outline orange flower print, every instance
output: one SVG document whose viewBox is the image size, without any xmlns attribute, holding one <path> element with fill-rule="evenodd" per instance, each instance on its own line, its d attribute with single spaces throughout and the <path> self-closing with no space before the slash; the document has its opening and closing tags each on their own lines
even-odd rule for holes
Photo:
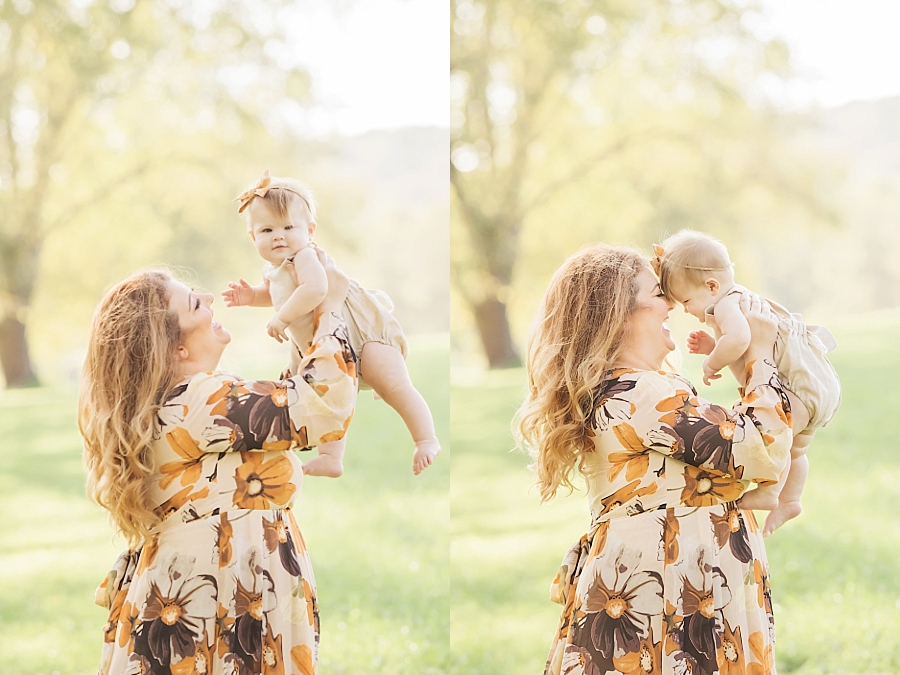
<svg viewBox="0 0 900 675">
<path fill-rule="evenodd" d="M 755 580 L 757 587 L 757 599 L 759 608 L 765 607 L 766 613 L 772 615 L 771 594 L 768 573 L 760 561 L 757 559 L 753 561 L 754 565 L 753 571 Z"/>
<path fill-rule="evenodd" d="M 194 655 L 183 659 L 180 662 L 171 664 L 171 675 L 208 675 L 212 672 L 213 662 L 211 650 L 208 644 L 208 637 L 205 632 L 203 637 L 197 645 Z"/>
<path fill-rule="evenodd" d="M 771 644 L 765 644 L 763 633 L 758 631 L 751 634 L 749 640 L 750 650 L 759 663 L 750 663 L 747 668 L 746 675 L 770 675 L 774 672 L 775 664 L 773 649 Z"/>
<path fill-rule="evenodd" d="M 649 467 L 649 453 L 643 442 L 631 425 L 623 422 L 613 427 L 614 434 L 619 442 L 627 451 L 610 453 L 608 458 L 611 465 L 608 471 L 608 481 L 614 481 L 621 471 L 625 468 L 625 479 L 630 481 L 645 475 Z"/>
<path fill-rule="evenodd" d="M 291 657 L 293 665 L 295 669 L 293 675 L 315 675 L 315 668 L 312 651 L 306 644 L 294 646 L 291 650 Z"/>
<path fill-rule="evenodd" d="M 214 405 L 210 412 L 211 416 L 227 416 L 231 411 L 238 400 L 247 395 L 249 391 L 246 387 L 244 382 L 238 381 L 229 381 L 225 380 L 217 391 L 210 395 L 206 401 L 207 405 Z"/>
<path fill-rule="evenodd" d="M 109 643 L 115 641 L 116 631 L 124 601 L 127 594 L 128 588 L 126 587 L 117 592 L 113 600 L 108 617 L 107 622 L 104 627 L 104 642 Z"/>
<path fill-rule="evenodd" d="M 158 536 L 155 536 L 146 542 L 141 551 L 136 573 L 136 574 L 140 575 L 153 564 L 159 549 L 159 543 Z"/>
<path fill-rule="evenodd" d="M 286 506 L 296 491 L 296 486 L 291 481 L 294 471 L 291 463 L 287 456 L 281 455 L 267 461 L 265 453 L 241 452 L 242 463 L 236 470 L 234 477 L 236 489 L 233 495 L 233 504 L 238 508 L 266 510 L 274 506 Z"/>
<path fill-rule="evenodd" d="M 180 485 L 185 486 L 192 485 L 197 482 L 200 477 L 202 468 L 202 461 L 205 453 L 201 451 L 197 440 L 193 439 L 188 431 L 180 426 L 165 435 L 171 449 L 183 459 L 163 464 L 160 468 L 160 472 L 165 476 L 159 480 L 159 487 L 165 491 L 176 478 L 180 476 Z"/>
<path fill-rule="evenodd" d="M 232 646 L 234 638 L 233 627 L 234 629 L 234 617 L 229 616 L 228 608 L 219 603 L 217 609 L 216 624 L 214 637 L 217 657 L 220 659 L 232 651 Z"/>
<path fill-rule="evenodd" d="M 673 427 L 678 423 L 697 416 L 697 409 L 698 401 L 691 391 L 677 390 L 674 396 L 665 399 L 657 404 L 656 410 L 666 413 L 658 420 Z"/>
<path fill-rule="evenodd" d="M 217 537 L 218 566 L 220 569 L 228 566 L 232 560 L 233 552 L 232 544 L 233 530 L 232 526 L 228 518 L 228 513 L 224 512 L 219 515 L 219 520 L 214 527 Z"/>
<path fill-rule="evenodd" d="M 680 651 L 681 647 L 681 630 L 683 622 L 683 617 L 677 614 L 677 609 L 666 599 L 663 617 L 664 629 L 666 637 L 665 642 L 666 642 L 665 651 L 666 655 L 670 655 L 675 652 Z"/>
<path fill-rule="evenodd" d="M 686 464 L 684 472 L 685 486 L 681 495 L 681 502 L 687 506 L 710 506 L 725 502 L 735 501 L 742 493 L 744 487 L 742 483 L 728 476 L 724 476 L 708 472 Z"/>
<path fill-rule="evenodd" d="M 721 644 L 717 652 L 717 658 L 720 669 L 720 675 L 746 675 L 745 666 L 744 650 L 741 633 L 741 626 L 737 625 L 733 631 L 726 618 L 724 620 L 724 631 L 721 637 Z"/>
<path fill-rule="evenodd" d="M 141 623 L 138 617 L 140 612 L 139 607 L 129 602 L 125 602 L 122 608 L 119 620 L 118 642 L 118 646 L 125 649 L 127 644 L 127 651 L 131 652 L 133 648 L 135 636 Z"/>
<path fill-rule="evenodd" d="M 666 565 L 674 564 L 678 560 L 679 550 L 678 538 L 680 533 L 680 527 L 679 522 L 672 509 L 666 509 L 666 515 L 659 521 L 663 529 L 661 542 L 664 550 L 664 561 Z"/>
<path fill-rule="evenodd" d="M 662 645 L 661 641 L 654 644 L 650 636 L 640 641 L 638 650 L 613 659 L 615 669 L 625 675 L 662 675 Z"/>
<path fill-rule="evenodd" d="M 657 489 L 656 483 L 639 488 L 637 487 L 640 483 L 640 478 L 631 482 L 607 497 L 601 500 L 604 507 L 599 515 L 603 515 L 629 502 L 642 496 L 654 493 Z"/>
<path fill-rule="evenodd" d="M 267 631 L 262 643 L 261 670 L 261 675 L 285 675 L 284 664 L 282 649 L 282 635 L 273 636 L 272 625 L 270 622 L 267 626 Z"/>
<path fill-rule="evenodd" d="M 209 494 L 209 485 L 191 494 L 192 485 L 178 492 L 158 506 L 154 511 L 161 519 L 165 519 L 175 513 L 187 504 L 198 499 L 205 499 Z"/>
<path fill-rule="evenodd" d="M 318 632 L 319 626 L 318 606 L 315 591 L 306 579 L 301 579 L 302 587 L 307 609 L 307 616 L 310 625 L 314 627 Z"/>
</svg>

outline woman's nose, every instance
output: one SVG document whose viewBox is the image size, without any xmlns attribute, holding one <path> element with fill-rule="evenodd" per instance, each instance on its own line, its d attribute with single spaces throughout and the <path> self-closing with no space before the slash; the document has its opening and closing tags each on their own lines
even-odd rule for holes
<svg viewBox="0 0 900 675">
<path fill-rule="evenodd" d="M 203 293 L 200 297 L 204 303 L 208 306 L 212 304 L 214 300 L 214 295 L 211 293 Z"/>
</svg>

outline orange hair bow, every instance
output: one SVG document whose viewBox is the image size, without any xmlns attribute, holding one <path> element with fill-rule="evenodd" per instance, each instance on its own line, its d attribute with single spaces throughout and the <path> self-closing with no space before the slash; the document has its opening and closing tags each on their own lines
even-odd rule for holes
<svg viewBox="0 0 900 675">
<path fill-rule="evenodd" d="M 282 185 L 271 185 L 270 170 L 266 168 L 256 185 L 242 193 L 232 201 L 241 202 L 237 213 L 242 213 L 253 200 L 257 197 L 265 198 L 269 190 L 276 189 L 280 189 L 288 191 L 298 195 L 309 207 L 309 204 L 303 195 L 290 187 Z"/>
</svg>

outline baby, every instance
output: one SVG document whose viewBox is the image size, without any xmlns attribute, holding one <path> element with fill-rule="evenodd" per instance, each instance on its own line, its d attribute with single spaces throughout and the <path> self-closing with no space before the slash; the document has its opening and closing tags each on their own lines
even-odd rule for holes
<svg viewBox="0 0 900 675">
<path fill-rule="evenodd" d="M 248 231 L 260 255 L 265 261 L 262 283 L 253 286 L 243 279 L 229 283 L 229 289 L 222 293 L 226 306 L 274 306 L 276 313 L 267 326 L 268 334 L 279 342 L 287 340 L 293 343 L 290 371 L 294 374 L 301 355 L 310 348 L 313 331 L 313 312 L 328 291 L 325 270 L 319 261 L 312 238 L 317 226 L 315 200 L 309 188 L 298 181 L 286 178 L 271 178 L 267 169 L 257 184 L 239 196 L 239 213 L 247 212 Z M 351 346 L 359 361 L 360 388 L 370 388 L 401 415 L 414 441 L 413 472 L 417 475 L 431 464 L 440 449 L 430 411 L 424 399 L 411 383 L 405 364 L 407 345 L 400 326 L 391 314 L 392 304 L 384 292 L 362 289 L 353 279 L 344 306 L 344 317 L 348 325 Z M 304 465 L 304 473 L 337 477 L 342 474 L 343 440 L 320 445 L 318 456 Z M 297 278 L 291 276 L 290 262 Z"/>
<path fill-rule="evenodd" d="M 800 497 L 808 474 L 807 449 L 817 429 L 832 419 L 840 404 L 840 384 L 837 374 L 825 355 L 837 345 L 825 327 L 805 325 L 797 316 L 769 299 L 768 303 L 778 319 L 775 358 L 778 375 L 787 392 L 794 435 L 789 468 L 776 484 L 762 485 L 741 497 L 741 508 L 770 510 L 763 529 L 764 536 L 768 536 L 784 523 L 801 513 Z M 744 382 L 744 354 L 750 342 L 750 328 L 739 306 L 741 293 L 749 291 L 735 284 L 732 264 L 724 244 L 705 234 L 684 229 L 654 248 L 655 257 L 651 262 L 659 278 L 660 286 L 669 298 L 683 305 L 685 311 L 713 329 L 715 338 L 705 331 L 692 331 L 687 341 L 689 352 L 708 355 L 703 364 L 703 380 L 706 385 L 722 376 L 718 372 L 728 365 L 738 382 Z"/>
</svg>

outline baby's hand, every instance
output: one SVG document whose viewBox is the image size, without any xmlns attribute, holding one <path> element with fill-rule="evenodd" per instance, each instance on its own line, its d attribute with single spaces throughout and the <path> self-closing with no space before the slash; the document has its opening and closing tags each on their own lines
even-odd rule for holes
<svg viewBox="0 0 900 675">
<path fill-rule="evenodd" d="M 722 375 L 717 373 L 719 372 L 712 369 L 708 364 L 709 359 L 708 358 L 703 361 L 703 381 L 705 385 L 710 386 L 712 380 L 720 379 Z"/>
<path fill-rule="evenodd" d="M 700 354 L 709 355 L 713 350 L 716 343 L 715 338 L 705 331 L 701 330 L 691 331 L 687 339 L 687 346 L 690 354 Z"/>
<path fill-rule="evenodd" d="M 252 304 L 255 294 L 253 287 L 245 280 L 242 278 L 237 282 L 228 282 L 229 289 L 221 293 L 227 307 L 244 306 Z"/>
<path fill-rule="evenodd" d="M 276 316 L 268 323 L 267 328 L 268 334 L 280 343 L 290 340 L 286 333 L 287 323 L 283 321 Z"/>
</svg>

